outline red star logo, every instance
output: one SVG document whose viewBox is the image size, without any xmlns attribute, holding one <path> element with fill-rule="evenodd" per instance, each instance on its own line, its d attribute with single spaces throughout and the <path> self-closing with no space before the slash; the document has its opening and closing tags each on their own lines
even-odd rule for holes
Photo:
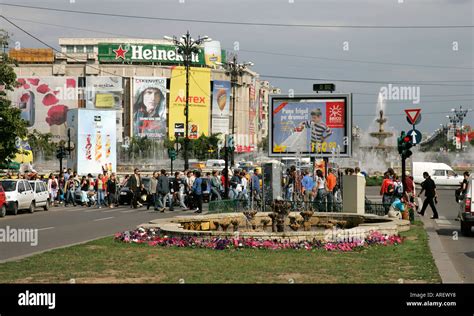
<svg viewBox="0 0 474 316">
<path fill-rule="evenodd" d="M 128 51 L 129 50 L 125 50 L 121 47 L 123 46 L 121 44 L 118 49 L 112 51 L 116 54 L 115 59 L 123 58 L 121 59 L 125 60 L 125 55 Z"/>
</svg>

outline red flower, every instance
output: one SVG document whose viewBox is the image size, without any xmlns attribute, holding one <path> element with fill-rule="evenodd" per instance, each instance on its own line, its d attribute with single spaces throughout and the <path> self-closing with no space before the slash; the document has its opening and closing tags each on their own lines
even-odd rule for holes
<svg viewBox="0 0 474 316">
<path fill-rule="evenodd" d="M 56 96 L 50 93 L 45 96 L 44 95 L 43 101 L 42 101 L 45 106 L 49 106 L 58 103 L 59 101 L 56 97 Z"/>
<path fill-rule="evenodd" d="M 17 79 L 17 82 L 21 85 L 22 85 L 26 84 L 26 80 L 22 78 L 18 78 L 20 79 Z"/>
<path fill-rule="evenodd" d="M 67 118 L 68 107 L 64 105 L 57 105 L 53 106 L 48 110 L 47 115 L 46 121 L 50 126 L 55 125 L 60 125 L 65 123 Z"/>
<path fill-rule="evenodd" d="M 50 89 L 48 85 L 46 84 L 41 84 L 39 87 L 38 85 L 37 92 L 44 94 L 50 91 Z"/>
<path fill-rule="evenodd" d="M 21 96 L 20 101 L 20 102 L 25 103 L 29 101 L 30 97 L 29 93 L 25 93 Z"/>
<path fill-rule="evenodd" d="M 76 87 L 76 83 L 75 79 L 66 79 L 66 88 L 74 88 Z"/>
<path fill-rule="evenodd" d="M 35 86 L 37 86 L 40 80 L 39 78 L 30 78 L 26 80 L 28 81 L 28 82 Z"/>
</svg>

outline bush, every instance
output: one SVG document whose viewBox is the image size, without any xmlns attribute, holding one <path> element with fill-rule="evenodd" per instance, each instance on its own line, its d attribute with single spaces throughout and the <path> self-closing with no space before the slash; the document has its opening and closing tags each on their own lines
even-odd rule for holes
<svg viewBox="0 0 474 316">
<path fill-rule="evenodd" d="M 369 186 L 379 186 L 381 185 L 383 181 L 383 177 L 381 176 L 371 176 L 366 178 L 366 185 Z"/>
</svg>

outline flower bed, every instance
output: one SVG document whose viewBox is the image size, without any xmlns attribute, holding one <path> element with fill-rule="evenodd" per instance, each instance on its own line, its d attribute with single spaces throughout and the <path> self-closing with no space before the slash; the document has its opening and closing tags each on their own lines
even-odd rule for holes
<svg viewBox="0 0 474 316">
<path fill-rule="evenodd" d="M 139 227 L 138 229 L 115 234 L 114 239 L 119 242 L 145 244 L 152 246 L 203 248 L 220 250 L 229 249 L 241 249 L 245 248 L 278 250 L 281 249 L 302 249 L 306 250 L 321 249 L 329 251 L 351 251 L 377 245 L 385 246 L 402 244 L 403 238 L 397 235 L 387 236 L 375 231 L 370 233 L 366 238 L 352 238 L 346 241 L 332 242 L 323 242 L 319 240 L 294 242 L 286 241 L 256 239 L 254 238 L 219 238 L 219 237 L 208 239 L 191 236 L 177 237 L 161 236 L 159 229 L 149 228 L 147 229 Z"/>
</svg>

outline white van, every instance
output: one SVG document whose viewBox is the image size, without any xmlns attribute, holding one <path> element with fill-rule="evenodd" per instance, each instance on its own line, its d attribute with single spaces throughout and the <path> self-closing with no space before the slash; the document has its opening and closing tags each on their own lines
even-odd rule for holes
<svg viewBox="0 0 474 316">
<path fill-rule="evenodd" d="M 210 159 L 206 161 L 206 168 L 214 168 L 220 170 L 224 168 L 225 168 L 225 160 L 221 159 Z"/>
<path fill-rule="evenodd" d="M 424 181 L 423 172 L 428 172 L 428 173 L 435 183 L 437 185 L 450 185 L 459 186 L 463 179 L 463 178 L 454 172 L 452 168 L 448 165 L 444 163 L 422 162 L 413 162 L 412 167 L 412 173 L 414 180 L 414 182 L 418 184 Z"/>
</svg>

